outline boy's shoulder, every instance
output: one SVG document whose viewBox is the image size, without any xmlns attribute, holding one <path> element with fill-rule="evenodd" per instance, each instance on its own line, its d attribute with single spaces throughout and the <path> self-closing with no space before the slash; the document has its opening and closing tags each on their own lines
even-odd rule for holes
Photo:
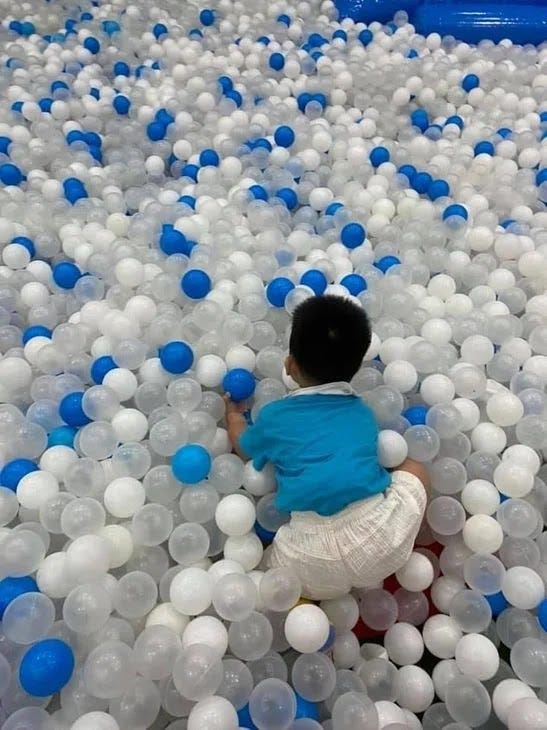
<svg viewBox="0 0 547 730">
<path fill-rule="evenodd" d="M 305 394 L 297 395 L 288 395 L 280 399 L 270 402 L 262 407 L 260 414 L 270 415 L 281 412 L 320 406 L 326 408 L 332 407 L 335 403 L 338 407 L 342 404 L 348 407 L 348 409 L 358 410 L 363 412 L 372 413 L 370 406 L 357 394 L 323 394 L 315 393 Z"/>
</svg>

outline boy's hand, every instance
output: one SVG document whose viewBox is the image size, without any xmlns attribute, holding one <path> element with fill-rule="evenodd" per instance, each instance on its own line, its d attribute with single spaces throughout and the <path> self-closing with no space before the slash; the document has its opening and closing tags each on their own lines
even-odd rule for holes
<svg viewBox="0 0 547 730">
<path fill-rule="evenodd" d="M 233 416 L 243 416 L 243 415 L 247 409 L 244 402 L 234 402 L 226 393 L 223 397 L 225 403 L 226 413 L 226 417 L 227 419 Z"/>
</svg>

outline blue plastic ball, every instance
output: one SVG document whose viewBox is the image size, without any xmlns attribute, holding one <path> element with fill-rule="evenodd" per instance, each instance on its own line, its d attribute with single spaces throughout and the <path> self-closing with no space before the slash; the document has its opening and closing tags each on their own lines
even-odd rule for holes
<svg viewBox="0 0 547 730">
<path fill-rule="evenodd" d="M 0 581 L 0 619 L 2 619 L 7 606 L 17 597 L 26 593 L 40 592 L 36 582 L 31 576 L 23 576 L 21 577 L 6 577 Z"/>
<path fill-rule="evenodd" d="M 85 138 L 84 133 L 79 130 L 71 130 L 66 136 L 66 142 L 70 145 L 76 142 L 84 142 Z"/>
<path fill-rule="evenodd" d="M 278 146 L 286 148 L 291 147 L 295 140 L 295 134 L 292 128 L 286 125 L 283 125 L 278 127 L 275 131 L 274 136 L 274 141 Z"/>
<path fill-rule="evenodd" d="M 187 177 L 196 182 L 198 177 L 199 170 L 199 166 L 194 164 L 186 164 L 181 171 L 181 177 Z"/>
<path fill-rule="evenodd" d="M 105 33 L 110 36 L 117 32 L 121 30 L 120 24 L 116 21 L 112 20 L 105 20 L 102 24 Z"/>
<path fill-rule="evenodd" d="M 438 180 L 434 180 L 429 187 L 427 193 L 431 200 L 436 200 L 442 197 L 447 197 L 450 193 L 450 189 L 448 183 L 444 180 L 440 179 Z"/>
<path fill-rule="evenodd" d="M 372 149 L 369 155 L 369 159 L 373 167 L 378 167 L 382 164 L 390 160 L 390 154 L 388 148 L 381 146 L 379 146 Z"/>
<path fill-rule="evenodd" d="M 280 14 L 277 18 L 277 22 L 285 25 L 289 27 L 291 23 L 291 19 L 289 15 L 285 14 Z"/>
<path fill-rule="evenodd" d="M 36 251 L 35 246 L 32 240 L 24 236 L 18 236 L 13 238 L 11 242 L 13 244 L 17 244 L 23 246 L 28 251 L 31 258 L 36 255 Z"/>
<path fill-rule="evenodd" d="M 257 185 L 253 185 L 249 187 L 249 191 L 255 200 L 260 200 L 267 201 L 269 197 L 267 192 L 263 186 Z"/>
<path fill-rule="evenodd" d="M 147 125 L 147 134 L 148 138 L 152 141 L 157 141 L 161 140 L 165 138 L 166 130 L 166 126 L 160 121 L 153 121 Z"/>
<path fill-rule="evenodd" d="M 46 337 L 51 339 L 52 335 L 52 331 L 48 328 L 44 326 L 40 325 L 34 325 L 30 327 L 23 331 L 22 339 L 23 345 L 27 344 L 32 338 L 37 337 Z"/>
<path fill-rule="evenodd" d="M 496 618 L 510 605 L 502 592 L 499 592 L 494 594 L 484 596 L 491 608 L 493 617 Z"/>
<path fill-rule="evenodd" d="M 100 43 L 95 37 L 89 37 L 85 39 L 83 44 L 84 48 L 94 55 L 98 54 L 100 50 Z"/>
<path fill-rule="evenodd" d="M 203 25 L 207 27 L 213 25 L 215 21 L 215 14 L 214 10 L 210 9 L 203 9 L 200 13 L 199 17 L 200 21 Z"/>
<path fill-rule="evenodd" d="M 345 42 L 347 41 L 347 34 L 344 30 L 339 29 L 335 31 L 334 32 L 332 36 L 333 40 L 336 39 L 340 39 Z"/>
<path fill-rule="evenodd" d="M 245 730 L 258 730 L 257 726 L 253 722 L 250 716 L 249 706 L 247 703 L 244 707 L 237 711 L 238 721 L 240 728 L 245 728 Z"/>
<path fill-rule="evenodd" d="M 423 109 L 417 109 L 411 113 L 410 117 L 412 125 L 418 128 L 423 132 L 428 128 L 429 124 L 429 117 L 427 111 Z"/>
<path fill-rule="evenodd" d="M 117 95 L 112 102 L 114 110 L 121 115 L 127 115 L 131 107 L 131 103 L 130 99 L 126 96 L 122 95 Z"/>
<path fill-rule="evenodd" d="M 366 29 L 364 29 L 359 33 L 358 38 L 362 45 L 366 47 L 367 46 L 372 42 L 373 38 L 373 34 L 370 30 Z"/>
<path fill-rule="evenodd" d="M 482 141 L 477 143 L 474 148 L 474 152 L 475 156 L 482 154 L 486 154 L 492 156 L 495 154 L 495 147 L 491 142 L 487 141 Z"/>
<path fill-rule="evenodd" d="M 350 222 L 343 227 L 341 233 L 341 242 L 348 248 L 353 249 L 363 244 L 365 240 L 366 234 L 365 228 L 360 223 Z"/>
<path fill-rule="evenodd" d="M 393 266 L 398 265 L 401 263 L 399 258 L 392 255 L 388 255 L 383 257 L 378 261 L 374 263 L 374 266 L 384 273 Z"/>
<path fill-rule="evenodd" d="M 53 102 L 53 99 L 49 97 L 43 97 L 38 103 L 41 111 L 45 113 L 50 113 Z"/>
<path fill-rule="evenodd" d="M 443 220 L 446 220 L 452 217 L 456 216 L 461 218 L 464 220 L 468 220 L 468 213 L 467 209 L 463 206 L 458 204 L 451 204 L 444 209 L 443 214 Z"/>
<path fill-rule="evenodd" d="M 190 369 L 193 363 L 194 359 L 193 351 L 189 345 L 181 341 L 171 341 L 159 349 L 159 356 L 162 367 L 168 372 L 172 374 L 181 374 Z"/>
<path fill-rule="evenodd" d="M 159 243 L 160 248 L 166 255 L 170 256 L 179 253 L 187 255 L 191 252 L 191 247 L 183 233 L 174 228 L 173 224 L 164 224 L 162 228 L 162 232 L 160 236 Z"/>
<path fill-rule="evenodd" d="M 480 85 L 480 80 L 478 76 L 474 74 L 467 74 L 462 80 L 461 85 L 464 91 L 469 92 L 475 88 L 478 88 Z"/>
<path fill-rule="evenodd" d="M 329 651 L 332 647 L 336 639 L 336 632 L 334 626 L 330 625 L 329 630 L 329 634 L 325 644 L 321 647 L 320 651 L 323 652 Z"/>
<path fill-rule="evenodd" d="M 510 137 L 513 133 L 511 129 L 509 128 L 501 128 L 497 130 L 497 134 L 504 139 Z"/>
<path fill-rule="evenodd" d="M 74 671 L 75 661 L 73 652 L 67 643 L 58 639 L 44 639 L 31 646 L 24 654 L 19 669 L 19 680 L 22 687 L 29 695 L 39 697 L 47 697 L 56 693 L 68 684 Z"/>
<path fill-rule="evenodd" d="M 269 303 L 275 307 L 280 308 L 284 306 L 286 298 L 290 291 L 295 288 L 294 283 L 289 279 L 285 277 L 278 277 L 271 280 L 266 289 L 266 296 Z"/>
<path fill-rule="evenodd" d="M 15 492 L 21 479 L 28 474 L 39 470 L 39 469 L 35 462 L 24 458 L 17 458 L 6 463 L 0 472 L 0 485 L 9 489 Z"/>
<path fill-rule="evenodd" d="M 66 425 L 64 426 L 60 426 L 52 430 L 48 436 L 47 447 L 50 448 L 54 446 L 60 446 L 58 445 L 66 446 L 73 448 L 75 438 L 77 433 L 77 429 Z"/>
<path fill-rule="evenodd" d="M 118 367 L 112 357 L 106 355 L 98 358 L 92 363 L 90 371 L 92 380 L 97 384 L 102 384 L 107 373 Z"/>
<path fill-rule="evenodd" d="M 317 269 L 310 269 L 303 274 L 300 279 L 300 284 L 307 286 L 313 290 L 316 295 L 320 295 L 323 294 L 328 284 L 327 278 L 323 272 Z"/>
<path fill-rule="evenodd" d="M 269 58 L 269 66 L 274 70 L 279 71 L 283 69 L 285 64 L 285 59 L 282 53 L 274 52 L 276 53 L 271 54 Z"/>
<path fill-rule="evenodd" d="M 191 269 L 186 271 L 181 280 L 181 288 L 185 295 L 192 299 L 202 299 L 211 291 L 212 283 L 210 277 L 205 271 L 198 269 Z"/>
<path fill-rule="evenodd" d="M 544 599 L 539 605 L 537 610 L 537 614 L 538 620 L 543 630 L 547 630 L 547 599 Z"/>
<path fill-rule="evenodd" d="M 221 87 L 223 93 L 233 90 L 233 81 L 229 76 L 223 75 L 218 78 L 218 82 Z"/>
<path fill-rule="evenodd" d="M 0 136 L 0 153 L 5 155 L 9 154 L 9 148 L 12 143 L 12 140 L 8 137 L 4 136 Z"/>
<path fill-rule="evenodd" d="M 413 179 L 417 172 L 416 168 L 413 165 L 407 164 L 398 167 L 398 174 L 405 176 L 408 180 L 409 184 L 411 184 Z"/>
<path fill-rule="evenodd" d="M 173 456 L 171 465 L 174 476 L 179 481 L 185 484 L 196 484 L 207 477 L 211 468 L 211 457 L 208 451 L 202 446 L 198 444 L 187 444 L 179 449 Z"/>
<path fill-rule="evenodd" d="M 181 195 L 183 196 L 179 197 L 178 202 L 182 203 L 188 206 L 194 210 L 195 210 L 196 204 L 196 198 L 190 195 Z"/>
<path fill-rule="evenodd" d="M 409 422 L 411 426 L 416 425 L 423 425 L 426 423 L 426 419 L 428 410 L 427 406 L 423 405 L 415 405 L 409 407 L 402 412 L 403 417 Z"/>
<path fill-rule="evenodd" d="M 246 400 L 252 396 L 255 390 L 256 384 L 255 378 L 253 374 L 244 368 L 236 368 L 228 371 L 224 377 L 222 384 L 224 390 L 234 402 L 241 402 Z"/>
<path fill-rule="evenodd" d="M 113 66 L 113 71 L 116 76 L 121 76 L 130 77 L 130 69 L 129 65 L 125 62 L 121 61 L 117 61 Z"/>
<path fill-rule="evenodd" d="M 211 166 L 218 167 L 220 162 L 220 158 L 218 154 L 215 150 L 211 149 L 204 149 L 200 154 L 199 158 L 199 162 L 201 166 Z"/>
<path fill-rule="evenodd" d="M 318 704 L 305 699 L 295 692 L 296 698 L 296 713 L 295 720 L 306 718 L 308 718 L 319 721 L 319 708 Z"/>
<path fill-rule="evenodd" d="M 325 109 L 327 105 L 327 97 L 322 93 L 317 93 L 312 96 L 312 100 L 317 102 Z"/>
<path fill-rule="evenodd" d="M 307 105 L 313 98 L 311 94 L 307 92 L 302 92 L 297 98 L 297 104 L 300 111 L 304 112 Z"/>
<path fill-rule="evenodd" d="M 446 120 L 445 125 L 452 124 L 456 125 L 461 129 L 463 129 L 464 125 L 463 119 L 460 116 L 456 115 L 451 115 L 453 116 L 449 116 Z"/>
<path fill-rule="evenodd" d="M 63 183 L 64 194 L 66 199 L 72 204 L 75 204 L 78 200 L 89 197 L 84 185 L 81 181 L 76 178 L 67 178 Z"/>
<path fill-rule="evenodd" d="M 547 182 L 547 168 L 542 168 L 537 172 L 536 177 L 536 185 L 539 186 L 546 182 Z"/>
<path fill-rule="evenodd" d="M 329 204 L 325 210 L 325 215 L 331 216 L 335 215 L 337 211 L 343 209 L 343 204 L 338 202 L 333 202 Z"/>
<path fill-rule="evenodd" d="M 272 543 L 276 533 L 265 529 L 257 522 L 255 522 L 254 529 L 255 533 L 263 543 L 267 545 Z"/>
<path fill-rule="evenodd" d="M 298 203 L 298 197 L 295 191 L 290 188 L 283 188 L 277 191 L 276 196 L 283 201 L 283 202 L 289 210 L 294 210 Z"/>
<path fill-rule="evenodd" d="M 81 273 L 78 267 L 74 264 L 70 262 L 60 262 L 54 266 L 52 273 L 54 282 L 61 288 L 67 290 L 73 289 L 76 283 L 81 277 Z"/>
<path fill-rule="evenodd" d="M 358 274 L 354 273 L 345 276 L 341 279 L 340 284 L 348 289 L 351 295 L 357 296 L 361 293 L 367 289 L 367 284 L 365 278 Z"/>
<path fill-rule="evenodd" d="M 156 39 L 158 39 L 163 35 L 167 34 L 168 30 L 167 26 L 162 23 L 156 23 L 153 28 L 153 35 L 154 35 Z"/>
<path fill-rule="evenodd" d="M 429 173 L 425 172 L 418 172 L 414 177 L 411 184 L 413 189 L 420 194 L 425 194 L 428 190 L 432 182 L 432 177 Z"/>
<path fill-rule="evenodd" d="M 231 99 L 234 102 L 238 108 L 242 105 L 243 101 L 243 97 L 242 96 L 237 90 L 233 89 L 225 93 L 227 98 Z"/>
<path fill-rule="evenodd" d="M 20 184 L 23 179 L 23 175 L 17 166 L 10 163 L 5 163 L 0 166 L 0 181 L 4 184 L 8 186 L 16 186 Z"/>
<path fill-rule="evenodd" d="M 59 407 L 59 414 L 63 421 L 68 425 L 77 428 L 86 425 L 92 421 L 90 420 L 84 412 L 82 408 L 82 401 L 84 393 L 78 391 L 67 394 L 61 401 Z"/>
</svg>

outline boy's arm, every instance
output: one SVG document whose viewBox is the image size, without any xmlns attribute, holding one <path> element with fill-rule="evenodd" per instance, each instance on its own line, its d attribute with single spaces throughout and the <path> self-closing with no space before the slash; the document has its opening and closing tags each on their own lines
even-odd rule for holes
<svg viewBox="0 0 547 730">
<path fill-rule="evenodd" d="M 240 438 L 247 428 L 248 424 L 244 415 L 244 406 L 234 402 L 226 396 L 224 400 L 226 404 L 226 422 L 228 435 L 234 451 L 242 460 L 247 461 L 248 457 L 243 451 L 240 446 Z"/>
</svg>

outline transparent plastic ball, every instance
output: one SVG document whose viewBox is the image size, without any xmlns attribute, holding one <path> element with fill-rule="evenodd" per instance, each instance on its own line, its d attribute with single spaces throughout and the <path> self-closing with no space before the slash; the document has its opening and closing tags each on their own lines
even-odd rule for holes
<svg viewBox="0 0 547 730">
<path fill-rule="evenodd" d="M 333 663 L 330 658 L 320 653 L 300 655 L 294 664 L 292 670 L 292 684 L 296 692 L 305 699 L 312 702 L 319 702 L 325 700 L 334 690 L 336 683 L 336 671 Z"/>
<path fill-rule="evenodd" d="M 222 660 L 223 679 L 219 687 L 216 691 L 218 695 L 230 701 L 233 706 L 239 710 L 247 704 L 253 688 L 254 684 L 253 676 L 249 668 L 241 660 L 230 658 Z"/>
<path fill-rule="evenodd" d="M 468 724 L 473 727 L 481 726 L 488 718 L 491 711 L 491 700 L 487 691 L 480 681 L 472 677 L 464 676 L 457 676 L 448 683 L 446 694 L 446 706 L 452 718 L 456 721 Z"/>
<path fill-rule="evenodd" d="M 160 625 L 148 625 L 137 638 L 133 646 L 134 658 L 142 676 L 155 681 L 165 679 L 172 673 L 174 665 L 181 648 L 180 638 L 174 630 L 168 626 Z"/>
<path fill-rule="evenodd" d="M 299 579 L 290 569 L 282 568 L 274 568 L 267 571 L 264 575 L 260 583 L 260 594 L 263 604 L 273 611 L 286 611 L 294 607 L 301 595 L 301 585 Z"/>
<path fill-rule="evenodd" d="M 63 605 L 63 618 L 67 626 L 73 631 L 79 634 L 88 635 L 98 630 L 104 626 L 113 609 L 112 599 L 107 589 L 97 582 L 80 585 L 73 589 L 66 598 Z"/>
<path fill-rule="evenodd" d="M 29 592 L 18 596 L 9 603 L 4 612 L 2 620 L 2 629 L 5 636 L 8 640 L 17 644 L 27 645 L 33 643 L 47 634 L 54 623 L 55 617 L 55 607 L 51 599 L 39 592 Z"/>
<path fill-rule="evenodd" d="M 253 689 L 249 701 L 249 711 L 252 721 L 264 730 L 273 730 L 277 727 L 287 726 L 295 718 L 297 705 L 295 693 L 288 684 L 277 679 L 273 678 L 264 680 Z"/>
<path fill-rule="evenodd" d="M 172 671 L 175 686 L 182 696 L 189 700 L 198 701 L 215 694 L 221 684 L 223 677 L 222 662 L 215 650 L 207 645 L 193 644 L 181 652 L 175 661 Z"/>
<path fill-rule="evenodd" d="M 333 726 L 342 730 L 350 730 L 353 728 L 361 726 L 375 730 L 379 729 L 379 721 L 377 709 L 373 701 L 364 694 L 350 691 L 338 697 L 333 707 L 332 714 Z"/>
<path fill-rule="evenodd" d="M 396 622 L 398 613 L 398 607 L 397 602 L 391 593 L 387 591 L 379 589 L 372 589 L 364 592 L 361 598 L 360 605 L 360 611 L 361 617 L 366 625 L 377 631 L 386 630 Z"/>
<path fill-rule="evenodd" d="M 252 579 L 247 576 L 236 573 L 232 573 L 224 576 L 217 581 L 213 589 L 212 602 L 216 612 L 222 619 L 230 621 L 242 621 L 249 617 L 255 608 L 257 600 L 257 589 Z"/>
<path fill-rule="evenodd" d="M 121 641 L 107 641 L 92 650 L 85 661 L 84 668 L 84 680 L 87 691 L 94 696 L 106 699 L 112 699 L 120 696 L 129 689 L 135 678 L 135 671 L 132 659 L 132 649 Z"/>
<path fill-rule="evenodd" d="M 228 639 L 230 650 L 235 657 L 244 661 L 251 661 L 258 660 L 265 656 L 271 649 L 274 635 L 272 624 L 263 613 L 254 612 L 244 620 L 232 622 L 228 630 Z"/>
</svg>

